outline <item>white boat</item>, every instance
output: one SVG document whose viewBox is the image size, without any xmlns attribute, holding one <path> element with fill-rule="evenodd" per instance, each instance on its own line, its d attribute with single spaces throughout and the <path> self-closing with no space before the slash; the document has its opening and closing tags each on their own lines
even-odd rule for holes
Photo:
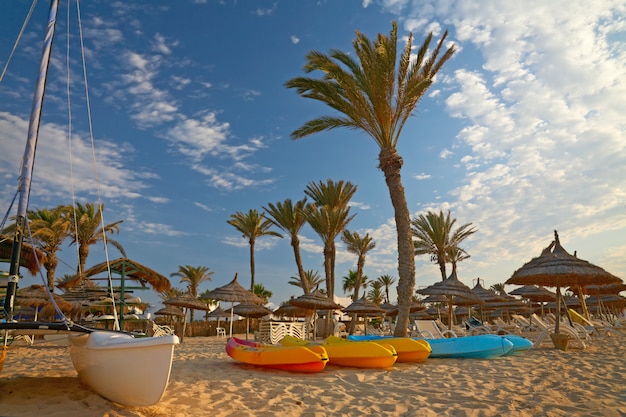
<svg viewBox="0 0 626 417">
<path fill-rule="evenodd" d="M 39 332 L 36 334 L 67 332 L 69 336 L 70 356 L 80 379 L 102 397 L 123 405 L 132 406 L 147 406 L 157 403 L 165 391 L 170 375 L 174 346 L 180 342 L 176 335 L 170 335 L 158 337 L 136 338 L 127 333 L 90 329 L 75 325 L 66 319 L 62 323 L 18 322 L 13 319 L 13 308 L 19 280 L 20 254 L 23 243 L 23 235 L 22 230 L 26 230 L 28 203 L 43 100 L 52 43 L 58 8 L 58 0 L 51 0 L 49 14 L 39 72 L 29 124 L 27 141 L 22 162 L 19 189 L 19 197 L 16 219 L 16 231 L 12 246 L 10 268 L 6 285 L 7 289 L 4 304 L 5 319 L 0 322 L 0 335 L 3 335 L 4 342 L 0 354 L 0 366 L 4 360 L 4 353 L 8 344 L 7 338 L 10 333 Z"/>
<path fill-rule="evenodd" d="M 118 332 L 96 331 L 91 333 L 70 333 L 69 338 L 69 348 L 71 359 L 81 381 L 85 383 L 101 396 L 111 401 L 128 406 L 148 406 L 158 403 L 166 389 L 170 374 L 174 347 L 179 341 L 176 335 L 156 337 L 135 338 L 131 335 Z"/>
</svg>

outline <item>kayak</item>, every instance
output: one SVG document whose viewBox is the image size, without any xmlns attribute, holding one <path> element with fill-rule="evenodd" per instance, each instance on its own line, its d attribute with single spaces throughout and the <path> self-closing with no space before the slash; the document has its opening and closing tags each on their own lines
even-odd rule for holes
<svg viewBox="0 0 626 417">
<path fill-rule="evenodd" d="M 432 350 L 430 358 L 478 358 L 487 359 L 502 356 L 508 353 L 513 347 L 513 342 L 506 338 L 498 335 L 484 334 L 482 335 L 468 336 L 452 338 L 427 339 L 431 346 Z"/>
<path fill-rule="evenodd" d="M 369 341 L 358 342 L 354 342 L 341 338 L 333 336 L 329 336 L 322 344 L 317 344 L 290 336 L 285 336 L 281 341 L 282 346 L 304 346 L 309 347 L 316 346 L 320 346 L 324 348 L 328 354 L 329 364 L 333 365 L 362 368 L 389 368 L 396 362 L 398 355 L 393 346 L 386 344 L 381 344 Z"/>
<path fill-rule="evenodd" d="M 504 335 L 500 336 L 508 340 L 513 343 L 512 348 L 504 356 L 509 356 L 518 355 L 526 351 L 531 349 L 533 346 L 533 342 L 530 340 L 520 336 L 514 335 Z"/>
<path fill-rule="evenodd" d="M 347 340 L 358 341 L 370 341 L 381 344 L 387 344 L 393 346 L 398 355 L 397 362 L 401 363 L 408 362 L 423 362 L 430 356 L 432 349 L 428 341 L 415 339 L 407 337 L 400 337 L 373 335 L 349 335 Z"/>
<path fill-rule="evenodd" d="M 325 349 L 320 346 L 288 346 L 268 345 L 256 342 L 243 340 L 233 337 L 228 340 L 225 348 L 228 355 L 233 359 L 240 362 L 252 365 L 269 368 L 289 371 L 310 373 L 323 371 L 328 361 L 328 355 Z"/>
</svg>

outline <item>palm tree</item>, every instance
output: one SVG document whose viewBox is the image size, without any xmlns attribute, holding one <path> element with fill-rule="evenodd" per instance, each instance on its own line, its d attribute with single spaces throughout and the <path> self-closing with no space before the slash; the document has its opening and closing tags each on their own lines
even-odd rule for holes
<svg viewBox="0 0 626 417">
<path fill-rule="evenodd" d="M 179 265 L 178 271 L 170 274 L 171 277 L 179 277 L 181 283 L 187 283 L 187 292 L 195 298 L 198 298 L 198 286 L 202 283 L 211 280 L 214 272 L 209 270 L 209 268 L 205 266 L 198 266 L 196 267 L 188 265 L 185 266 Z M 191 308 L 190 318 L 190 322 L 193 322 L 194 318 L 194 310 Z"/>
<path fill-rule="evenodd" d="M 286 83 L 286 88 L 295 88 L 300 96 L 320 101 L 339 112 L 343 116 L 322 116 L 309 121 L 292 133 L 292 138 L 299 139 L 312 134 L 340 127 L 345 127 L 362 131 L 372 137 L 379 147 L 379 168 L 383 171 L 394 210 L 397 233 L 399 282 L 398 289 L 399 313 L 395 336 L 405 336 L 408 329 L 410 304 L 415 282 L 414 250 L 411 231 L 411 218 L 400 175 L 403 160 L 397 151 L 397 143 L 404 125 L 413 112 L 419 100 L 432 84 L 435 76 L 454 52 L 454 47 L 448 48 L 443 55 L 438 57 L 448 33 L 447 30 L 427 58 L 432 33 L 428 35 L 414 58 L 412 54 L 413 36 L 409 34 L 407 42 L 399 60 L 399 65 L 396 73 L 397 41 L 397 23 L 393 22 L 390 37 L 380 34 L 373 43 L 363 34 L 357 31 L 353 45 L 358 61 L 349 54 L 334 49 L 329 56 L 316 51 L 309 52 L 306 57 L 305 72 L 321 71 L 323 78 L 296 77 Z"/>
<path fill-rule="evenodd" d="M 411 222 L 416 255 L 430 254 L 431 261 L 438 264 L 443 281 L 447 278 L 446 269 L 446 263 L 451 262 L 450 255 L 451 249 L 456 249 L 464 252 L 459 246 L 461 242 L 471 235 L 476 232 L 471 223 L 465 224 L 453 231 L 453 227 L 457 219 L 451 219 L 449 210 L 445 217 L 443 211 L 438 214 L 429 211 L 426 215 L 421 214 Z M 457 260 L 463 260 L 458 258 L 462 255 L 457 253 Z"/>
<path fill-rule="evenodd" d="M 507 295 L 505 288 L 505 284 L 503 283 L 497 283 L 495 284 L 491 285 L 489 289 L 501 295 Z"/>
<path fill-rule="evenodd" d="M 371 236 L 367 233 L 361 237 L 357 231 L 351 232 L 348 230 L 344 230 L 341 239 L 346 245 L 347 251 L 357 255 L 357 266 L 354 298 L 355 301 L 359 299 L 359 289 L 362 285 L 363 267 L 364 269 L 366 253 L 373 249 L 374 249 L 376 245 Z"/>
<path fill-rule="evenodd" d="M 369 291 L 367 295 L 368 300 L 378 305 L 381 305 L 384 301 L 384 296 L 382 290 L 382 285 L 381 283 L 377 281 L 373 281 L 371 284 L 372 288 L 373 289 Z"/>
<path fill-rule="evenodd" d="M 268 207 L 263 207 L 270 217 L 270 222 L 291 236 L 291 245 L 293 249 L 298 271 L 299 278 L 302 284 L 302 288 L 306 288 L 305 275 L 300 250 L 300 242 L 298 234 L 306 221 L 304 217 L 303 211 L 306 204 L 306 198 L 298 201 L 294 205 L 290 199 L 274 204 L 268 203 Z"/>
<path fill-rule="evenodd" d="M 353 294 L 349 297 L 354 301 L 359 300 L 359 291 L 357 287 L 358 275 L 357 271 L 349 270 L 347 275 L 343 277 L 343 292 L 346 293 L 353 290 Z M 367 276 L 361 276 L 361 284 L 358 288 L 367 288 L 368 283 L 367 280 Z"/>
<path fill-rule="evenodd" d="M 107 235 L 114 233 L 119 233 L 119 225 L 123 222 L 120 220 L 105 225 L 103 217 L 103 204 L 99 204 L 97 209 L 95 203 L 85 203 L 87 204 L 76 203 L 75 207 L 70 206 L 66 208 L 70 213 L 72 233 L 72 245 L 78 244 L 78 274 L 82 274 L 85 269 L 85 264 L 89 254 L 90 246 L 100 241 L 106 241 L 107 244 L 111 244 L 119 250 L 123 257 L 127 257 L 125 251 L 122 245 Z"/>
<path fill-rule="evenodd" d="M 329 299 L 334 297 L 334 281 L 336 248 L 335 239 L 347 226 L 354 216 L 349 216 L 349 202 L 358 188 L 351 183 L 340 180 L 336 182 L 328 178 L 326 182 L 321 181 L 317 183 L 311 182 L 306 185 L 305 194 L 314 200 L 314 204 L 309 204 L 305 207 L 304 214 L 306 220 L 316 233 L 321 237 L 324 244 L 324 263 L 326 278 L 326 288 Z"/>
<path fill-rule="evenodd" d="M 59 206 L 53 209 L 46 209 L 48 208 L 27 211 L 34 245 L 46 255 L 44 259 L 43 264 L 46 270 L 47 284 L 48 288 L 53 292 L 55 284 L 55 272 L 59 261 L 56 253 L 61 250 L 62 244 L 69 235 L 70 223 L 67 213 L 64 206 Z M 16 223 L 13 223 L 2 231 L 3 234 L 15 233 Z"/>
<path fill-rule="evenodd" d="M 250 246 L 250 259 L 251 281 L 250 291 L 253 291 L 255 282 L 255 266 L 254 251 L 256 240 L 258 237 L 267 235 L 281 237 L 283 236 L 269 228 L 274 224 L 264 217 L 264 213 L 259 214 L 256 209 L 251 209 L 246 213 L 238 212 L 230 215 L 230 219 L 226 222 L 231 225 L 241 232 L 244 238 L 247 238 Z"/>
<path fill-rule="evenodd" d="M 383 275 L 379 277 L 378 277 L 377 281 L 381 283 L 385 290 L 385 302 L 389 303 L 390 301 L 389 292 L 389 288 L 394 284 L 396 280 L 392 276 L 388 275 Z"/>
<path fill-rule="evenodd" d="M 292 277 L 288 283 L 289 284 L 301 288 L 305 294 L 309 294 L 323 282 L 323 279 L 320 275 L 318 271 L 308 270 L 304 272 L 304 280 L 300 279 L 300 277 Z"/>
<path fill-rule="evenodd" d="M 255 294 L 264 300 L 264 304 L 266 304 L 268 300 L 272 297 L 273 293 L 274 292 L 270 291 L 263 286 L 263 284 L 257 283 L 259 284 L 255 284 L 253 293 Z"/>
</svg>

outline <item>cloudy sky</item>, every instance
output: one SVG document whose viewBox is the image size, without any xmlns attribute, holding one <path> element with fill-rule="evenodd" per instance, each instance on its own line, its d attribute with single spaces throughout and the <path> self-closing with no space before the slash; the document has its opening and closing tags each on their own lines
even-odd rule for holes
<svg viewBox="0 0 626 417">
<path fill-rule="evenodd" d="M 290 199 L 301 200 L 308 182 L 348 180 L 359 187 L 351 203 L 355 217 L 348 229 L 372 235 L 377 245 L 367 258 L 365 274 L 372 280 L 385 273 L 397 277 L 393 212 L 382 172 L 377 169 L 378 150 L 372 139 L 355 131 L 337 130 L 293 141 L 289 134 L 312 118 L 332 112 L 321 104 L 302 98 L 283 86 L 288 79 L 305 74 L 302 68 L 307 51 L 351 50 L 357 29 L 372 39 L 391 30 L 391 22 L 397 20 L 402 47 L 410 31 L 419 45 L 429 31 L 438 39 L 446 29 L 458 52 L 446 65 L 404 129 L 398 147 L 405 162 L 401 175 L 412 214 L 449 209 L 459 225 L 471 222 L 478 230 L 463 246 L 472 257 L 459 265 L 459 278 L 471 287 L 479 277 L 485 287 L 502 282 L 550 243 L 556 228 L 564 248 L 622 278 L 626 277 L 626 138 L 623 112 L 626 105 L 626 5 L 621 1 L 547 1 L 280 1 L 141 0 L 81 2 L 80 9 L 96 163 L 94 168 L 75 3 L 68 17 L 66 0 L 61 2 L 36 161 L 31 208 L 53 207 L 73 201 L 105 203 L 105 221 L 124 220 L 116 237 L 130 257 L 169 277 L 181 265 L 206 266 L 215 273 L 212 281 L 201 286 L 200 291 L 227 284 L 237 272 L 244 287 L 250 281 L 248 244 L 227 221 L 231 214 Z M 6 213 L 16 188 L 48 6 L 40 0 L 0 83 L 0 166 L 2 211 Z M 259 238 L 256 249 L 256 280 L 272 292 L 274 305 L 301 293 L 286 282 L 297 273 L 288 239 Z M 0 65 L 4 68 L 32 2 L 17 0 L 0 4 Z M 302 232 L 304 268 L 323 272 L 322 240 L 307 226 Z M 357 261 L 337 239 L 336 295 L 342 295 L 342 279 Z M 426 256 L 417 259 L 417 286 L 427 286 L 440 279 L 438 269 Z M 75 247 L 64 247 L 57 275 L 72 274 L 77 264 Z M 87 266 L 104 261 L 104 253 L 93 248 Z M 155 294 L 141 293 L 142 299 L 157 300 Z M 40 281 L 26 277 L 21 287 Z M 110 258 L 120 256 L 111 248 Z"/>
</svg>

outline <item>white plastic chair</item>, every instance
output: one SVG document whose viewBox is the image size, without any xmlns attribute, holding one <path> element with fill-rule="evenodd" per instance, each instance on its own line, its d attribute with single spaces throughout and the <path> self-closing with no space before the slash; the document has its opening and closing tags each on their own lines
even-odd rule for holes
<svg viewBox="0 0 626 417">
<path fill-rule="evenodd" d="M 225 328 L 221 327 L 217 327 L 216 329 L 216 333 L 218 338 L 225 338 L 226 336 L 226 332 Z"/>
</svg>

